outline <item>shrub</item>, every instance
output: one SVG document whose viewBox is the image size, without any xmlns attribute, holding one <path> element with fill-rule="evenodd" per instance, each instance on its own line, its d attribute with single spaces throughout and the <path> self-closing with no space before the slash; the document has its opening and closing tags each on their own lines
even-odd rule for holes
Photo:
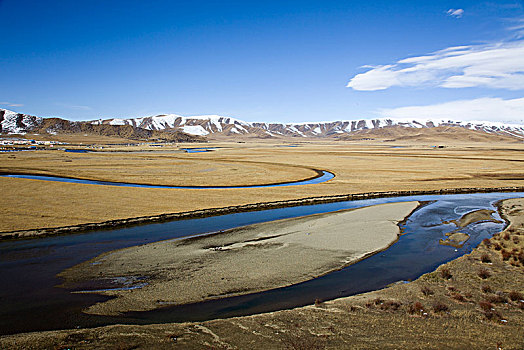
<svg viewBox="0 0 524 350">
<path fill-rule="evenodd" d="M 480 308 L 484 311 L 487 311 L 493 309 L 493 305 L 488 301 L 480 301 L 479 304 Z"/>
<path fill-rule="evenodd" d="M 508 260 L 511 256 L 512 255 L 511 252 L 507 251 L 504 249 L 501 250 L 502 257 L 504 261 Z"/>
<path fill-rule="evenodd" d="M 445 267 L 440 270 L 440 274 L 443 279 L 449 279 L 453 276 L 452 275 L 450 271 L 447 267 Z"/>
<path fill-rule="evenodd" d="M 423 286 L 421 289 L 422 294 L 426 296 L 429 296 L 434 294 L 433 290 L 432 290 L 428 287 L 427 286 Z"/>
<path fill-rule="evenodd" d="M 381 304 L 380 308 L 383 310 L 390 310 L 395 311 L 399 309 L 402 304 L 400 302 L 396 301 L 385 301 L 385 302 Z"/>
<path fill-rule="evenodd" d="M 508 234 L 507 232 L 503 235 L 503 239 L 505 240 L 509 240 L 510 238 L 509 232 Z"/>
<path fill-rule="evenodd" d="M 491 246 L 491 242 L 490 239 L 486 238 L 482 240 L 482 242 L 485 246 L 489 248 Z"/>
<path fill-rule="evenodd" d="M 459 293 L 453 293 L 451 297 L 455 300 L 459 301 L 460 302 L 466 302 L 466 300 L 464 296 Z"/>
<path fill-rule="evenodd" d="M 508 295 L 511 300 L 513 301 L 524 300 L 524 298 L 522 294 L 516 291 L 511 291 Z"/>
<path fill-rule="evenodd" d="M 498 320 L 502 319 L 502 317 L 500 313 L 495 310 L 486 310 L 488 311 L 484 311 L 484 313 L 485 317 L 489 320 Z"/>
<path fill-rule="evenodd" d="M 498 243 L 496 243 L 493 245 L 494 249 L 498 251 L 502 249 L 501 245 Z"/>
<path fill-rule="evenodd" d="M 450 291 L 454 292 L 458 291 L 456 287 L 452 286 L 449 286 L 447 289 Z"/>
<path fill-rule="evenodd" d="M 492 291 L 492 289 L 490 285 L 482 285 L 481 290 L 485 293 L 491 293 Z"/>
<path fill-rule="evenodd" d="M 433 304 L 433 311 L 437 313 L 441 312 L 445 312 L 449 310 L 448 306 L 446 304 L 437 301 L 437 302 Z"/>
<path fill-rule="evenodd" d="M 519 238 L 517 236 L 513 236 L 513 242 L 514 244 L 518 244 L 519 242 Z"/>
<path fill-rule="evenodd" d="M 486 300 L 492 303 L 503 303 L 507 302 L 507 298 L 505 296 L 498 294 L 494 294 L 486 296 Z"/>
<path fill-rule="evenodd" d="M 317 307 L 321 306 L 323 303 L 323 301 L 322 300 L 317 298 L 318 299 L 315 299 L 314 305 Z"/>
<path fill-rule="evenodd" d="M 491 274 L 488 270 L 484 268 L 480 268 L 478 272 L 478 276 L 483 279 L 486 279 L 490 277 L 491 275 Z"/>
<path fill-rule="evenodd" d="M 484 263 L 490 263 L 491 261 L 491 259 L 489 255 L 490 254 L 484 253 L 481 256 L 481 261 Z"/>
<path fill-rule="evenodd" d="M 411 314 L 422 314 L 425 312 L 423 304 L 419 302 L 414 302 L 409 306 L 408 311 Z"/>
</svg>

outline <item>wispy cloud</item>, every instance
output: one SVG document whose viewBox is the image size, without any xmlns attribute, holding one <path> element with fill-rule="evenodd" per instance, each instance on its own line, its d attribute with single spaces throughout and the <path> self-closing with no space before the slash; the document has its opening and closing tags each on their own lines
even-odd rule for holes
<svg viewBox="0 0 524 350">
<path fill-rule="evenodd" d="M 14 103 L 3 101 L 5 102 L 0 102 L 0 105 L 2 105 L 10 107 L 21 107 L 25 105 L 23 104 L 18 103 Z"/>
<path fill-rule="evenodd" d="M 437 104 L 418 106 L 409 106 L 397 108 L 379 110 L 377 113 L 384 117 L 397 118 L 420 118 L 468 121 L 497 121 L 518 124 L 524 124 L 524 98 L 510 99 L 506 99 L 488 97 L 469 100 L 460 100 Z"/>
<path fill-rule="evenodd" d="M 452 9 L 454 8 L 447 10 L 447 15 L 453 17 L 457 18 L 461 18 L 463 15 L 464 14 L 464 10 L 462 9 Z"/>
<path fill-rule="evenodd" d="M 74 110 L 79 110 L 88 111 L 92 110 L 92 108 L 88 106 L 82 105 L 76 105 L 60 103 L 56 103 L 56 105 L 62 107 Z"/>
<path fill-rule="evenodd" d="M 376 66 L 366 66 L 369 70 L 363 73 L 355 75 L 346 86 L 355 90 L 368 91 L 383 90 L 395 86 L 406 87 L 437 86 L 449 88 L 484 87 L 498 89 L 520 90 L 524 88 L 524 39 L 510 42 L 504 42 L 493 44 L 450 47 L 427 55 L 403 59 L 393 64 Z"/>
</svg>

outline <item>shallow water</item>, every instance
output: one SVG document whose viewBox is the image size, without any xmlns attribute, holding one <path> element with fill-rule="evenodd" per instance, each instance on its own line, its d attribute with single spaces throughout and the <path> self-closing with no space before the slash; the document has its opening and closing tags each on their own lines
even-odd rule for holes
<svg viewBox="0 0 524 350">
<path fill-rule="evenodd" d="M 60 177 L 56 176 L 33 175 L 17 174 L 0 175 L 2 177 L 3 177 L 38 180 L 46 181 L 63 182 L 81 184 L 85 184 L 109 186 L 129 187 L 140 188 L 158 188 L 181 189 L 225 189 L 248 188 L 282 187 L 323 183 L 332 179 L 336 176 L 332 173 L 327 171 L 319 171 L 322 173 L 319 176 L 311 179 L 284 183 L 259 185 L 245 186 L 180 186 L 158 185 L 135 184 L 131 183 L 102 181 L 81 179 Z"/>
<path fill-rule="evenodd" d="M 504 225 L 490 222 L 473 224 L 460 230 L 471 235 L 470 239 L 460 248 L 438 245 L 438 240 L 457 228 L 452 224 L 444 224 L 445 221 L 457 219 L 464 213 L 477 209 L 494 209 L 493 204 L 500 199 L 522 197 L 524 193 L 483 193 L 473 194 L 385 198 L 285 208 L 147 225 L 115 230 L 29 240 L 4 242 L 0 243 L 0 333 L 5 334 L 26 331 L 96 326 L 117 323 L 145 323 L 199 320 L 244 315 L 312 304 L 316 298 L 326 300 L 381 288 L 395 281 L 414 279 L 422 274 L 433 270 L 439 265 L 471 251 L 482 240 L 503 229 Z M 111 250 L 162 240 L 179 238 L 261 222 L 378 204 L 413 200 L 431 202 L 413 213 L 402 227 L 404 234 L 397 243 L 386 250 L 353 265 L 313 280 L 287 287 L 254 294 L 182 306 L 173 306 L 150 312 L 131 313 L 120 317 L 104 317 L 92 316 L 81 313 L 82 308 L 107 298 L 93 294 L 72 294 L 69 290 L 54 287 L 61 283 L 56 274 L 67 268 Z M 138 276 L 135 284 L 124 279 L 109 283 L 110 288 L 132 288 L 145 281 Z"/>
</svg>

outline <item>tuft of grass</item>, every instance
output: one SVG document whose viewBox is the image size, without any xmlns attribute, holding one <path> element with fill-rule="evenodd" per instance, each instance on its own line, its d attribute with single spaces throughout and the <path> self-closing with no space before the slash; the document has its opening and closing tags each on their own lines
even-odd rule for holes
<svg viewBox="0 0 524 350">
<path fill-rule="evenodd" d="M 478 276 L 482 279 L 486 279 L 490 277 L 491 275 L 491 273 L 485 268 L 480 268 L 478 271 Z"/>
<path fill-rule="evenodd" d="M 440 276 L 444 279 L 445 279 L 449 280 L 452 276 L 451 272 L 450 272 L 449 268 L 445 267 L 440 270 Z"/>
<path fill-rule="evenodd" d="M 449 310 L 448 306 L 445 304 L 439 301 L 438 301 L 433 304 L 433 310 L 435 313 L 446 312 Z"/>
<path fill-rule="evenodd" d="M 524 300 L 524 296 L 520 293 L 516 291 L 511 291 L 508 295 L 511 300 L 514 301 Z"/>
<path fill-rule="evenodd" d="M 423 295 L 428 296 L 432 295 L 434 294 L 433 290 L 426 286 L 422 286 L 424 287 L 421 287 L 421 291 Z"/>
<path fill-rule="evenodd" d="M 491 259 L 489 255 L 490 254 L 484 253 L 481 256 L 481 261 L 484 263 L 491 263 Z"/>
<path fill-rule="evenodd" d="M 314 304 L 316 307 L 320 307 L 323 303 L 324 302 L 320 299 L 316 298 L 314 302 Z"/>
</svg>

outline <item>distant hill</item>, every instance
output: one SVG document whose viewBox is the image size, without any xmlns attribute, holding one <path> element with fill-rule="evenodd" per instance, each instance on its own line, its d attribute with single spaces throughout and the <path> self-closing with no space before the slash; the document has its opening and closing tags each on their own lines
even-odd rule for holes
<svg viewBox="0 0 524 350">
<path fill-rule="evenodd" d="M 58 118 L 42 118 L 0 109 L 0 132 L 5 133 L 46 132 L 51 133 L 87 133 L 108 136 L 117 136 L 130 139 L 146 139 L 157 138 L 176 141 L 184 141 L 201 140 L 205 137 L 232 139 L 249 137 L 258 138 L 279 138 L 284 137 L 307 138 L 330 138 L 344 140 L 353 140 L 365 138 L 399 140 L 430 139 L 446 137 L 472 141 L 501 140 L 524 141 L 524 125 L 508 124 L 496 122 L 466 122 L 446 120 L 402 119 L 367 119 L 344 121 L 297 123 L 273 123 L 247 122 L 230 117 L 215 115 L 192 116 L 188 117 L 172 114 L 126 119 L 118 118 L 79 122 L 74 122 Z"/>
<path fill-rule="evenodd" d="M 93 121 L 94 124 L 109 125 L 131 125 L 152 130 L 181 130 L 190 134 L 204 136 L 224 136 L 233 137 L 241 135 L 262 138 L 282 137 L 321 138 L 327 137 L 338 138 L 343 138 L 347 135 L 370 132 L 377 129 L 379 134 L 387 132 L 386 129 L 397 127 L 394 131 L 398 134 L 407 130 L 418 130 L 419 134 L 424 130 L 441 127 L 437 132 L 450 131 L 449 127 L 455 127 L 479 132 L 491 135 L 498 135 L 512 139 L 524 139 L 524 125 L 514 125 L 495 122 L 466 122 L 446 120 L 403 120 L 382 118 L 382 119 L 323 122 L 299 123 L 271 123 L 247 122 L 229 117 L 215 115 L 193 116 L 187 117 L 171 114 L 147 117 L 123 119 L 110 119 Z M 392 128 L 389 132 L 393 132 Z"/>
<path fill-rule="evenodd" d="M 27 115 L 18 113 L 0 108 L 0 133 L 19 134 L 31 133 L 48 134 L 82 134 L 116 137 L 132 140 L 157 140 L 175 142 L 184 142 L 203 141 L 204 139 L 195 135 L 191 135 L 176 130 L 170 131 L 145 129 L 128 125 L 99 125 L 88 122 L 75 122 L 59 118 L 45 118 Z"/>
</svg>

